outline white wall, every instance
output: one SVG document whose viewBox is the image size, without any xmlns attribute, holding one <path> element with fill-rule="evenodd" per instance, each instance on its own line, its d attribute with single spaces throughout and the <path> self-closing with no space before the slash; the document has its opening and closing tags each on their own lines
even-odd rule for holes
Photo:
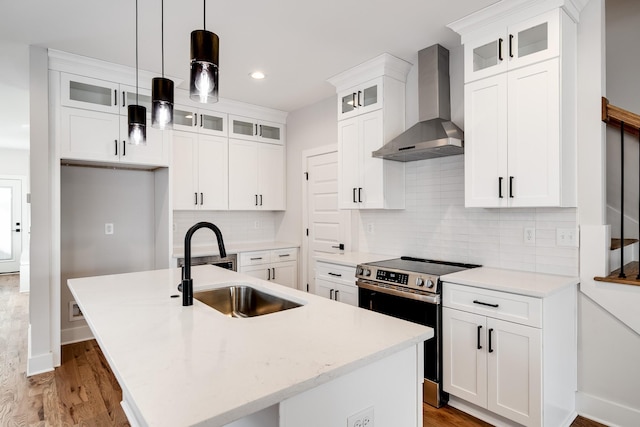
<svg viewBox="0 0 640 427">
<path fill-rule="evenodd" d="M 62 340 L 63 344 L 75 339 L 64 331 L 70 328 L 77 328 L 87 324 L 82 320 L 69 322 L 68 305 L 73 298 L 66 284 L 67 279 L 80 277 L 150 270 L 154 269 L 155 255 L 154 172 L 83 167 L 63 166 L 61 170 L 61 297 L 60 301 Z M 111 235 L 105 235 L 105 223 L 113 223 L 115 232 Z"/>
<path fill-rule="evenodd" d="M 24 150 L 29 149 L 29 56 L 29 45 L 0 40 L 0 80 L 0 91 L 3 95 L 3 101 L 0 105 L 0 147 Z"/>
<path fill-rule="evenodd" d="M 640 425 L 640 396 L 637 392 L 640 381 L 640 372 L 637 368 L 637 357 L 640 352 L 640 336 L 624 323 L 640 327 L 637 311 L 640 300 L 640 290 L 633 286 L 609 284 L 594 281 L 593 276 L 607 274 L 608 241 L 609 231 L 605 219 L 607 170 L 618 166 L 607 166 L 605 128 L 600 119 L 600 96 L 610 96 L 608 83 L 616 85 L 607 75 L 619 73 L 618 64 L 605 61 L 605 0 L 591 0 L 582 11 L 578 28 L 578 138 L 580 143 L 578 149 L 578 208 L 581 233 L 580 265 L 581 291 L 578 298 L 578 380 L 577 411 L 581 414 L 609 425 L 631 426 Z M 627 7 L 635 1 L 607 0 L 607 13 L 611 7 Z M 608 39 L 612 24 L 607 20 L 606 35 Z M 630 79 L 638 73 L 627 70 Z M 637 36 L 628 43 L 637 43 Z M 626 12 L 615 12 L 620 16 L 632 11 Z M 624 78 L 620 74 L 616 79 Z M 632 28 L 637 31 L 637 24 Z"/>
</svg>

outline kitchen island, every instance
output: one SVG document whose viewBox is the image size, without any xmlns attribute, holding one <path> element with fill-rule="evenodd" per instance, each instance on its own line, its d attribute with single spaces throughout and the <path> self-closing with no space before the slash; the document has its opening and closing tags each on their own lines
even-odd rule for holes
<svg viewBox="0 0 640 427">
<path fill-rule="evenodd" d="M 68 280 L 68 284 L 123 391 L 122 405 L 132 425 L 167 426 L 199 425 L 244 427 L 249 426 L 282 427 L 347 425 L 348 418 L 368 416 L 375 417 L 375 426 L 422 426 L 422 409 L 421 405 L 423 341 L 433 336 L 433 331 L 429 328 L 347 305 L 213 266 L 206 265 L 192 268 L 195 291 L 241 283 L 303 305 L 285 311 L 249 318 L 230 318 L 196 300 L 193 306 L 183 307 L 176 287 L 182 277 L 179 268 Z"/>
</svg>

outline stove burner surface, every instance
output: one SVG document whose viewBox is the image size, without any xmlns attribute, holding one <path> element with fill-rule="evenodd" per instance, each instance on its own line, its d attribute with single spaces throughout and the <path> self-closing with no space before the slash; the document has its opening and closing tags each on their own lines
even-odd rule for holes
<svg viewBox="0 0 640 427">
<path fill-rule="evenodd" d="M 423 259 L 404 256 L 400 258 L 371 263 L 367 264 L 381 268 L 388 268 L 396 270 L 401 270 L 423 274 L 438 276 L 456 272 L 471 268 L 479 267 L 479 265 L 458 263 Z"/>
</svg>

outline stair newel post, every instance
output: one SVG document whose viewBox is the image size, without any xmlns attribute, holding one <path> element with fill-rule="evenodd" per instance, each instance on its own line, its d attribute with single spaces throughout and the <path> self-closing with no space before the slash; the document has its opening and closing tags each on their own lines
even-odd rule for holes
<svg viewBox="0 0 640 427">
<path fill-rule="evenodd" d="M 626 278 L 624 271 L 624 129 L 625 125 L 624 121 L 620 121 L 621 137 L 621 183 L 620 187 L 621 193 L 620 216 L 620 237 L 621 241 L 620 254 L 621 259 L 620 262 L 620 272 L 618 276 L 620 278 Z"/>
</svg>

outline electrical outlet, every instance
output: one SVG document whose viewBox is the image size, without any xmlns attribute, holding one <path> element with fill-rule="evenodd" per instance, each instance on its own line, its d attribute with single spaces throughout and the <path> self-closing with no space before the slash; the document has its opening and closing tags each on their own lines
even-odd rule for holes
<svg viewBox="0 0 640 427">
<path fill-rule="evenodd" d="M 374 427 L 374 409 L 375 408 L 371 407 L 349 417 L 348 416 L 347 423 L 347 427 Z"/>
<path fill-rule="evenodd" d="M 255 221 L 254 222 L 254 229 L 258 229 L 260 226 L 260 224 L 258 220 L 257 220 Z"/>
<path fill-rule="evenodd" d="M 69 321 L 75 321 L 84 319 L 82 312 L 79 307 L 75 301 L 70 301 L 69 304 Z"/>
<path fill-rule="evenodd" d="M 524 229 L 524 233 L 523 237 L 525 246 L 526 245 L 535 245 L 535 237 L 536 232 L 535 228 L 531 227 L 525 227 Z"/>
<path fill-rule="evenodd" d="M 112 223 L 105 223 L 105 235 L 113 235 L 114 233 L 114 224 Z"/>
<path fill-rule="evenodd" d="M 367 223 L 366 228 L 367 233 L 373 234 L 374 232 L 374 224 L 372 223 Z"/>
<path fill-rule="evenodd" d="M 578 247 L 578 230 L 575 228 L 558 228 L 556 231 L 556 245 L 564 247 Z"/>
</svg>

